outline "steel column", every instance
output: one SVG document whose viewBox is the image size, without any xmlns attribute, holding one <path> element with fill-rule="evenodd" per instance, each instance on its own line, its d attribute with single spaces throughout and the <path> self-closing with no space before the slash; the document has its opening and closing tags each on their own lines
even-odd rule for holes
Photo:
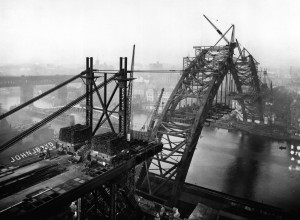
<svg viewBox="0 0 300 220">
<path fill-rule="evenodd" d="M 116 220 L 116 185 L 115 183 L 111 183 L 110 190 L 110 219 L 112 220 Z"/>
<path fill-rule="evenodd" d="M 123 58 L 121 56 L 120 61 L 120 74 L 118 79 L 119 87 L 119 133 L 126 137 L 127 133 L 127 114 L 128 110 L 127 105 L 127 57 Z M 123 61 L 124 63 L 124 69 L 123 66 Z"/>
<path fill-rule="evenodd" d="M 89 126 L 90 133 L 92 134 L 93 124 L 93 83 L 94 79 L 93 66 L 93 59 L 92 57 L 88 58 L 87 56 L 86 61 L 86 73 L 87 71 L 86 80 L 86 125 Z"/>
</svg>

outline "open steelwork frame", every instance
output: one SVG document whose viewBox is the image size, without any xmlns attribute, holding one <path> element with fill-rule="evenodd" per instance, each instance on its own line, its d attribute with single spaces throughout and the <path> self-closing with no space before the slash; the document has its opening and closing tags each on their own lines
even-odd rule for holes
<svg viewBox="0 0 300 220">
<path fill-rule="evenodd" d="M 21 133 L 4 144 L 0 148 L 0 152 L 12 146 L 25 137 L 29 135 L 61 114 L 86 99 L 86 104 L 85 108 L 86 116 L 86 125 L 89 129 L 88 140 L 87 144 L 90 144 L 91 139 L 106 122 L 111 132 L 116 133 L 120 136 L 124 136 L 125 138 L 130 126 L 130 114 L 128 106 L 128 100 L 132 93 L 132 78 L 133 71 L 127 71 L 127 58 L 120 58 L 120 69 L 116 71 L 103 72 L 93 68 L 93 58 L 89 56 L 86 60 L 86 70 L 74 77 L 68 80 L 27 102 L 0 116 L 3 119 L 51 93 L 76 80 L 81 78 L 84 83 L 87 91 L 82 95 L 59 109 L 47 117 Z M 122 180 L 126 182 L 128 178 L 134 179 L 134 170 L 134 166 L 161 150 L 161 146 L 157 145 L 146 150 L 142 153 L 133 157 L 121 166 L 105 173 L 103 175 L 88 182 L 81 187 L 78 187 L 67 193 L 60 196 L 59 197 L 44 204 L 42 208 L 34 209 L 34 211 L 25 213 L 26 216 L 36 217 L 42 214 L 41 210 L 64 206 L 76 199 L 77 199 L 78 215 L 83 219 L 88 215 L 96 215 L 102 213 L 103 218 L 106 216 L 111 219 L 116 219 L 119 206 L 130 207 L 136 206 L 133 195 L 132 188 L 134 183 L 133 179 L 130 186 L 123 186 L 121 190 L 118 186 Z M 99 117 L 96 122 L 93 114 L 94 110 L 103 114 L 97 114 Z M 113 123 L 112 116 L 118 119 L 119 124 Z M 103 211 L 103 204 L 107 205 L 108 209 Z M 124 178 L 115 178 L 121 174 Z M 96 107 L 96 101 L 101 105 Z M 98 99 L 93 98 L 95 93 Z M 120 196 L 124 191 L 125 187 L 125 194 Z M 6 213 L 1 211 L 1 215 Z M 131 77 L 126 76 L 130 73 Z"/>
<path fill-rule="evenodd" d="M 213 46 L 209 47 L 194 47 L 196 56 L 184 58 L 183 69 L 182 75 L 170 96 L 160 116 L 157 120 L 151 134 L 152 139 L 158 139 L 164 144 L 162 152 L 158 153 L 150 160 L 144 163 L 137 182 L 137 187 L 150 196 L 161 199 L 171 206 L 175 206 L 179 198 L 203 127 L 205 123 L 212 114 L 212 110 L 219 106 L 228 108 L 229 96 L 233 93 L 244 97 L 248 90 L 252 91 L 255 96 L 247 99 L 240 98 L 238 101 L 241 106 L 243 117 L 247 120 L 247 115 L 251 112 L 246 108 L 250 105 L 249 100 L 253 103 L 254 98 L 259 99 L 260 85 L 259 79 L 257 73 L 257 63 L 250 53 L 245 56 L 246 48 L 239 52 L 239 56 L 237 59 L 233 57 L 234 51 L 237 47 L 238 41 L 235 39 L 234 24 L 224 34 L 213 25 L 214 27 L 221 36 L 220 40 Z M 232 29 L 230 42 L 225 36 Z M 227 44 L 223 46 L 218 46 L 218 44 L 223 39 Z M 262 115 L 261 107 L 258 112 Z"/>
</svg>

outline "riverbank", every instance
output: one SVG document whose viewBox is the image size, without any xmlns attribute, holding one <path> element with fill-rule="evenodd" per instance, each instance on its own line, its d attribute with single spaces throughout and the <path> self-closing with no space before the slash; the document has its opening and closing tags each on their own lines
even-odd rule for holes
<svg viewBox="0 0 300 220">
<path fill-rule="evenodd" d="M 278 140 L 291 140 L 300 141 L 300 136 L 293 135 L 288 133 L 287 131 L 283 130 L 284 128 L 281 129 L 277 126 L 268 125 L 245 122 L 238 121 L 224 120 L 218 120 L 218 121 L 211 123 L 210 122 L 210 126 L 218 128 L 226 129 L 230 131 L 231 130 L 235 130 L 243 132 L 249 134 L 266 137 Z"/>
</svg>

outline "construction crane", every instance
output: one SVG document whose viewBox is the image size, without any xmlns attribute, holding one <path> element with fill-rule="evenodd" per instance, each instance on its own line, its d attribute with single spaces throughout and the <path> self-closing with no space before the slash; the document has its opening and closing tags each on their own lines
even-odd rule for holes
<svg viewBox="0 0 300 220">
<path fill-rule="evenodd" d="M 219 35 L 223 37 L 223 38 L 227 43 L 228 44 L 229 44 L 229 40 L 223 35 L 226 35 L 222 33 L 209 19 L 204 15 L 203 15 L 207 20 L 213 27 L 218 33 Z"/>
<path fill-rule="evenodd" d="M 203 15 L 206 19 L 213 27 L 221 37 L 221 38 L 216 44 L 222 39 L 224 39 L 229 46 L 229 44 L 233 44 L 235 43 L 234 38 L 235 40 L 234 34 L 235 36 L 235 29 L 234 25 L 230 25 L 232 26 L 223 34 L 209 19 L 204 15 Z M 228 40 L 225 36 L 231 28 L 233 28 L 231 37 L 231 41 Z"/>
<path fill-rule="evenodd" d="M 243 61 L 246 61 L 245 52 L 244 48 L 243 50 L 242 50 L 239 43 L 237 39 L 236 38 L 237 47 L 239 52 L 239 56 L 237 57 L 241 57 L 242 62 Z"/>
</svg>

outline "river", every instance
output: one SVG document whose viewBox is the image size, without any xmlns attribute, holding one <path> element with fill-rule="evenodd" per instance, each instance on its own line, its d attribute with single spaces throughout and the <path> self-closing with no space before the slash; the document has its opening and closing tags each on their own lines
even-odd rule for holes
<svg viewBox="0 0 300 220">
<path fill-rule="evenodd" d="M 204 127 L 195 152 L 189 171 L 187 178 L 187 182 L 240 197 L 245 198 L 264 203 L 291 210 L 299 210 L 300 204 L 298 201 L 300 198 L 300 155 L 300 146 L 297 151 L 297 143 L 293 143 L 285 141 L 278 141 L 253 135 L 246 134 L 236 131 L 230 131 L 209 127 Z M 133 122 L 135 130 L 139 130 L 143 125 L 147 118 L 147 114 L 134 114 Z M 15 97 L 0 96 L 0 101 L 5 109 L 8 109 L 10 105 L 18 104 L 19 99 Z M 279 146 L 285 146 L 288 148 L 280 150 Z M 42 106 L 46 103 L 39 102 Z"/>
<path fill-rule="evenodd" d="M 202 132 L 202 137 L 198 140 L 197 148 L 194 154 L 187 178 L 187 182 L 205 187 L 237 196 L 291 210 L 298 210 L 300 207 L 299 198 L 300 200 L 300 175 L 299 168 L 300 158 L 297 150 L 292 151 L 290 148 L 292 143 L 284 141 L 278 141 L 258 136 L 246 134 L 237 131 L 233 132 L 228 132 L 227 130 L 208 127 L 205 127 Z M 280 150 L 279 146 L 287 146 L 287 149 Z M 297 144 L 293 144 L 295 150 Z"/>
<path fill-rule="evenodd" d="M 240 197 L 275 206 L 292 211 L 297 211 L 300 207 L 300 145 L 297 149 L 297 143 L 292 143 L 288 141 L 280 141 L 255 135 L 247 134 L 237 131 L 231 131 L 210 127 L 204 127 L 198 142 L 189 170 L 187 177 L 186 182 Z M 140 114 L 135 114 L 134 122 L 141 124 L 148 116 Z M 281 145 L 287 149 L 280 149 Z M 294 149 L 290 148 L 292 144 Z"/>
</svg>

